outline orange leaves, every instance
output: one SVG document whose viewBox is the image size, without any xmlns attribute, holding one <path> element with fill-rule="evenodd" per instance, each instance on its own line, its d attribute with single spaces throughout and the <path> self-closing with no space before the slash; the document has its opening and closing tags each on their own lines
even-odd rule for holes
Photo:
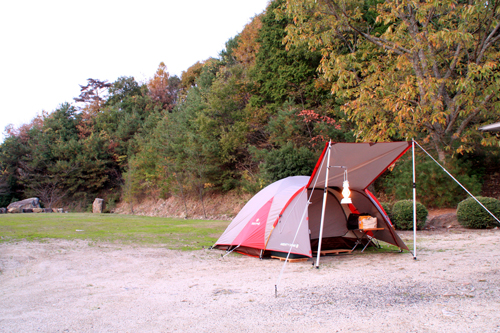
<svg viewBox="0 0 500 333">
<path fill-rule="evenodd" d="M 334 125 L 336 129 L 340 129 L 341 128 L 339 124 L 336 124 L 336 120 L 327 116 L 322 116 L 316 113 L 315 111 L 311 110 L 303 110 L 296 116 L 301 117 L 303 117 L 303 121 L 306 123 L 317 122 L 324 122 L 329 125 Z"/>
<path fill-rule="evenodd" d="M 167 72 L 167 68 L 165 64 L 161 62 L 154 76 L 147 84 L 149 90 L 149 94 L 152 99 L 157 102 L 160 103 L 163 109 L 172 110 L 174 100 L 169 85 L 169 73 Z"/>
<path fill-rule="evenodd" d="M 260 46 L 257 40 L 259 33 L 260 29 L 262 28 L 261 15 L 255 17 L 252 21 L 245 26 L 244 30 L 240 33 L 238 41 L 238 47 L 234 51 L 234 55 L 236 59 L 246 67 L 250 67 L 254 65 L 256 57 Z"/>
<path fill-rule="evenodd" d="M 320 115 L 313 110 L 303 110 L 297 114 L 297 117 L 302 117 L 303 121 L 306 125 L 310 138 L 309 142 L 313 147 L 318 144 L 321 144 L 329 140 L 329 139 L 322 129 L 320 125 L 334 126 L 335 130 L 340 130 L 341 126 L 336 120 L 330 117 Z"/>
</svg>

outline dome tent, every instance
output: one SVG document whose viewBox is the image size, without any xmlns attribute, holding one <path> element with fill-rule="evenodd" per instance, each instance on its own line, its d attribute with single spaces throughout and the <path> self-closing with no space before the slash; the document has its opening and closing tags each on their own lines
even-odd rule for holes
<svg viewBox="0 0 500 333">
<path fill-rule="evenodd" d="M 286 254 L 290 253 L 299 256 L 312 257 L 312 249 L 316 250 L 319 242 L 321 250 L 353 247 L 358 237 L 354 231 L 348 229 L 347 222 L 350 215 L 359 212 L 366 213 L 377 218 L 377 227 L 383 230 L 370 231 L 369 236 L 407 250 L 408 248 L 396 233 L 389 218 L 375 197 L 367 189 L 381 174 L 410 148 L 412 142 L 388 142 L 386 143 L 327 143 L 318 161 L 311 177 L 299 176 L 285 178 L 268 186 L 256 194 L 241 210 L 215 244 L 214 248 L 262 257 L 277 253 Z M 341 192 L 345 174 L 343 170 L 347 170 L 351 193 L 352 205 L 341 204 Z"/>
</svg>

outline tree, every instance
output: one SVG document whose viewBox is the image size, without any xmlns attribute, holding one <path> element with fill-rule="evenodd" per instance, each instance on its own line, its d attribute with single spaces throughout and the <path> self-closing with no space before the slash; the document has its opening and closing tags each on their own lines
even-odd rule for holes
<svg viewBox="0 0 500 333">
<path fill-rule="evenodd" d="M 174 106 L 177 99 L 177 94 L 179 90 L 180 86 L 180 82 L 178 78 L 174 77 L 171 78 L 168 72 L 165 64 L 161 62 L 156 73 L 155 73 L 153 78 L 148 82 L 147 86 L 149 90 L 149 96 L 164 109 L 170 112 Z"/>
<path fill-rule="evenodd" d="M 308 108 L 312 106 L 317 106 L 323 102 L 328 105 L 327 99 L 331 98 L 327 87 L 323 87 L 318 79 L 317 69 L 321 56 L 319 52 L 309 50 L 303 45 L 292 45 L 287 50 L 282 40 L 286 35 L 285 27 L 292 22 L 292 17 L 287 15 L 276 16 L 276 9 L 286 2 L 282 0 L 277 0 L 270 3 L 264 15 L 255 18 L 255 20 L 260 19 L 261 23 L 257 40 L 259 45 L 252 74 L 252 78 L 257 86 L 251 101 L 252 105 L 260 107 L 268 106 L 272 107 L 278 107 L 289 100 L 291 100 L 304 108 Z"/>
<path fill-rule="evenodd" d="M 103 190 L 109 184 L 111 160 L 105 149 L 105 142 L 103 137 L 93 133 L 84 138 L 79 137 L 78 125 L 81 119 L 81 115 L 74 106 L 66 103 L 51 113 L 45 113 L 29 124 L 23 125 L 20 129 L 10 131 L 10 135 L 1 146 L 0 163 L 5 169 L 10 180 L 12 193 L 20 197 L 39 196 L 44 205 L 49 207 L 57 202 L 84 199 Z"/>
<path fill-rule="evenodd" d="M 246 67 L 251 67 L 255 64 L 256 56 L 258 52 L 260 45 L 258 41 L 259 34 L 262 27 L 261 15 L 257 15 L 259 16 L 254 17 L 251 22 L 247 24 L 242 32 L 238 35 L 237 42 L 237 47 L 233 49 L 232 53 L 235 59 L 240 63 Z"/>
<path fill-rule="evenodd" d="M 137 82 L 134 77 L 119 77 L 108 89 L 109 95 L 106 101 L 105 106 L 116 105 L 120 103 L 124 103 L 132 96 L 139 96 L 143 95 L 141 87 Z"/>
<path fill-rule="evenodd" d="M 425 141 L 431 142 L 438 153 L 440 160 L 444 161 L 446 152 L 461 152 L 473 150 L 473 143 L 481 140 L 477 130 L 479 125 L 500 115 L 499 93 L 500 23 L 500 11 L 498 1 L 415 1 L 306 0 L 289 0 L 281 12 L 293 17 L 293 23 L 288 26 L 286 40 L 288 47 L 305 45 L 322 53 L 320 68 L 325 78 L 331 82 L 332 93 L 345 100 L 344 110 L 356 124 L 358 139 L 372 141 L 423 137 Z"/>
<path fill-rule="evenodd" d="M 194 86 L 195 86 L 197 78 L 198 78 L 202 71 L 204 64 L 204 62 L 202 62 L 198 61 L 187 69 L 187 70 L 182 72 L 181 77 L 181 85 L 183 89 L 187 92 L 188 89 Z"/>
<path fill-rule="evenodd" d="M 88 84 L 84 86 L 80 85 L 81 89 L 80 95 L 73 100 L 78 103 L 83 103 L 83 107 L 80 108 L 81 114 L 81 120 L 78 126 L 79 134 L 80 138 L 86 138 L 94 132 L 94 128 L 95 116 L 99 114 L 101 108 L 105 103 L 105 97 L 107 97 L 107 90 L 113 85 L 107 82 L 107 80 L 103 81 L 97 79 L 87 78 Z"/>
<path fill-rule="evenodd" d="M 225 49 L 220 52 L 219 55 L 221 62 L 223 66 L 231 66 L 237 63 L 237 61 L 235 55 L 235 51 L 238 46 L 239 34 L 234 37 L 229 39 L 225 44 Z"/>
<path fill-rule="evenodd" d="M 105 138 L 107 142 L 104 148 L 112 155 L 121 172 L 127 167 L 127 159 L 136 153 L 138 149 L 138 136 L 148 136 L 150 128 L 152 121 L 156 127 L 156 120 L 160 117 L 163 110 L 163 104 L 158 101 L 153 100 L 150 96 L 146 85 L 140 86 L 133 77 L 120 77 L 109 89 L 109 96 L 103 109 L 94 119 L 96 123 L 93 130 Z"/>
<path fill-rule="evenodd" d="M 87 78 L 88 83 L 84 86 L 80 85 L 81 91 L 79 97 L 74 98 L 75 102 L 84 103 L 86 108 L 92 113 L 95 114 L 101 110 L 101 106 L 105 103 L 105 99 L 107 91 L 113 84 L 107 82 L 107 80 L 103 81 L 97 79 Z"/>
</svg>

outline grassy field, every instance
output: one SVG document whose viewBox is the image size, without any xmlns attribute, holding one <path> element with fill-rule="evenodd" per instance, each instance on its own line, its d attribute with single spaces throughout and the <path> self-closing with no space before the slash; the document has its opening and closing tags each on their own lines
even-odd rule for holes
<svg viewBox="0 0 500 333">
<path fill-rule="evenodd" d="M 63 214 L 53 213 L 25 214 L 0 214 L 0 242 L 23 240 L 35 240 L 42 241 L 48 239 L 87 240 L 91 242 L 107 242 L 143 245 L 159 245 L 170 249 L 183 250 L 194 250 L 202 248 L 212 246 L 228 226 L 231 221 L 201 220 L 189 220 L 170 218 L 112 214 L 71 213 Z M 389 252 L 398 251 L 397 247 L 380 241 L 381 248 L 369 247 L 364 252 Z M 405 241 L 408 247 L 412 247 L 413 241 L 409 239 Z M 363 247 L 358 247 L 356 253 L 360 252 Z"/>
<path fill-rule="evenodd" d="M 112 214 L 87 214 L 79 213 L 57 214 L 34 214 L 0 214 L 0 242 L 20 240 L 66 239 L 70 240 L 75 239 L 104 242 L 115 242 L 129 244 L 141 244 L 146 245 L 155 244 L 164 246 L 171 249 L 192 250 L 213 245 L 228 225 L 230 221 L 192 220 Z"/>
</svg>

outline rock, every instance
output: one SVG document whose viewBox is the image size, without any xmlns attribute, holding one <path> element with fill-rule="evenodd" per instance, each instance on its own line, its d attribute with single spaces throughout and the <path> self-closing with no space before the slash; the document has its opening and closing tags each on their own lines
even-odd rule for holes
<svg viewBox="0 0 500 333">
<path fill-rule="evenodd" d="M 93 213 L 103 213 L 104 209 L 104 199 L 96 198 L 93 203 Z"/>
<path fill-rule="evenodd" d="M 31 208 L 25 208 L 21 210 L 23 211 L 21 212 L 26 213 L 33 213 L 33 209 Z"/>
<path fill-rule="evenodd" d="M 453 213 L 448 213 L 440 215 L 435 216 L 428 220 L 425 226 L 426 229 L 431 229 L 446 228 L 448 229 L 453 228 L 457 228 L 461 227 L 457 219 L 457 216 L 455 212 Z"/>
<path fill-rule="evenodd" d="M 20 208 L 15 207 L 13 208 L 8 208 L 8 213 L 22 213 L 22 209 Z"/>
<path fill-rule="evenodd" d="M 8 205 L 7 209 L 16 208 L 23 209 L 27 209 L 40 208 L 39 199 L 35 197 L 31 198 L 15 202 L 12 203 Z"/>
<path fill-rule="evenodd" d="M 32 211 L 33 209 L 33 213 L 39 213 L 43 212 L 43 209 L 41 208 L 33 208 Z"/>
<path fill-rule="evenodd" d="M 46 213 L 52 213 L 53 212 L 51 208 L 43 208 L 43 212 Z"/>
<path fill-rule="evenodd" d="M 7 209 L 5 208 L 0 208 L 0 214 L 6 214 L 7 213 Z"/>
</svg>

